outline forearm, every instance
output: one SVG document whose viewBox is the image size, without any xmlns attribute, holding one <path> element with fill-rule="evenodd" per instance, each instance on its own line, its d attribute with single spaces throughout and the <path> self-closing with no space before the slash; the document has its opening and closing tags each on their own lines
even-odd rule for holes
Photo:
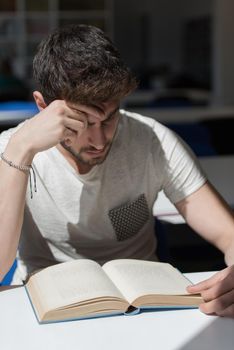
<svg viewBox="0 0 234 350">
<path fill-rule="evenodd" d="M 2 279 L 9 269 L 15 257 L 19 241 L 22 225 L 24 212 L 26 192 L 28 179 L 28 173 L 14 168 L 10 166 L 1 160 L 0 165 L 0 196 L 1 200 L 0 205 L 0 219 L 1 223 L 0 230 L 0 281 Z M 9 142 L 4 154 L 4 156 L 15 164 L 31 164 L 33 157 L 22 144 L 13 137 Z"/>
<path fill-rule="evenodd" d="M 234 237 L 233 237 L 229 244 L 224 252 L 225 257 L 225 261 L 228 267 L 229 266 L 234 265 Z"/>
<path fill-rule="evenodd" d="M 208 183 L 204 184 L 198 191 L 188 197 L 184 200 L 177 204 L 177 208 L 191 227 L 205 239 L 211 243 L 223 252 L 225 256 L 225 260 L 228 265 L 234 264 L 234 217 L 232 211 L 215 189 Z"/>
<path fill-rule="evenodd" d="M 75 136 L 81 134 L 84 130 L 87 121 L 62 100 L 56 100 L 46 107 L 40 107 L 40 112 L 34 117 L 26 121 L 16 133 L 12 136 L 4 153 L 4 156 L 15 164 L 27 165 L 31 164 L 35 154 L 46 150 L 57 145 L 67 137 L 67 132 L 72 130 Z M 8 270 L 14 260 L 19 241 L 23 219 L 27 184 L 28 180 L 28 174 L 23 171 L 16 169 L 1 161 L 0 164 L 0 194 L 1 198 L 0 209 L 0 218 L 1 222 L 0 233 L 0 281 Z"/>
<path fill-rule="evenodd" d="M 224 203 L 223 208 L 219 211 L 220 216 L 219 218 L 218 211 L 217 212 L 216 220 L 214 220 L 217 224 L 213 230 L 213 235 L 205 234 L 204 237 L 212 243 L 219 249 L 223 252 L 225 261 L 228 267 L 234 264 L 234 217 L 232 212 L 230 208 Z M 219 221 L 221 225 L 220 226 L 217 222 Z"/>
</svg>

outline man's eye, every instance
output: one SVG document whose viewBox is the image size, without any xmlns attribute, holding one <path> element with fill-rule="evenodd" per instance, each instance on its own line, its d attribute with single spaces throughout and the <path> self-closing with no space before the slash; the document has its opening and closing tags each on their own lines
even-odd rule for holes
<svg viewBox="0 0 234 350">
<path fill-rule="evenodd" d="M 109 125 L 111 121 L 110 119 L 108 120 L 107 120 L 103 122 L 102 121 L 102 125 L 105 125 L 103 126 L 108 125 Z"/>
<path fill-rule="evenodd" d="M 104 125 L 109 125 L 110 124 L 116 119 L 117 113 L 114 114 L 109 118 L 101 123 Z"/>
</svg>

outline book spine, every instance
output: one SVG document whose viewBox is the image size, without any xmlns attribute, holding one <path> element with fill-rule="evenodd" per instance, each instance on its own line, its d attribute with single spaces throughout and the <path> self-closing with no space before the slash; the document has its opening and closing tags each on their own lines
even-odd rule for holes
<svg viewBox="0 0 234 350">
<path fill-rule="evenodd" d="M 129 316 L 131 316 L 139 313 L 140 311 L 140 309 L 135 307 L 131 305 L 130 305 L 126 311 L 125 310 L 124 315 Z"/>
</svg>

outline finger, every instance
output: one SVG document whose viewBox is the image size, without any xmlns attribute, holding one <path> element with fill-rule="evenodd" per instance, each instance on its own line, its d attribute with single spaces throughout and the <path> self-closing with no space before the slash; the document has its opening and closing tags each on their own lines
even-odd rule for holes
<svg viewBox="0 0 234 350">
<path fill-rule="evenodd" d="M 234 303 L 228 307 L 220 312 L 217 312 L 217 315 L 220 316 L 225 317 L 229 317 L 234 318 Z"/>
<path fill-rule="evenodd" d="M 227 268 L 221 271 L 220 271 L 209 278 L 203 281 L 193 285 L 187 287 L 187 291 L 190 293 L 198 293 L 202 291 L 212 287 L 213 286 L 218 282 L 225 278 L 226 276 L 229 272 L 229 268 Z"/>
<path fill-rule="evenodd" d="M 74 120 L 79 122 L 83 124 L 81 125 L 84 125 L 85 129 L 87 127 L 88 123 L 87 117 L 84 114 L 75 112 L 70 112 L 70 110 L 68 110 L 66 120 L 66 122 L 69 122 L 69 120 Z"/>
<path fill-rule="evenodd" d="M 64 125 L 66 128 L 67 129 L 72 130 L 74 132 L 82 133 L 86 128 L 86 123 L 82 121 L 75 119 L 69 118 L 69 117 L 64 120 Z"/>
<path fill-rule="evenodd" d="M 73 108 L 70 108 L 64 100 L 58 101 L 59 100 L 53 102 L 57 103 L 52 107 L 55 108 L 59 108 L 60 112 L 67 118 L 65 119 L 71 119 L 79 121 L 84 123 L 86 127 L 87 123 L 87 116 L 83 112 Z"/>
<path fill-rule="evenodd" d="M 227 308 L 228 308 L 233 304 L 234 296 L 234 290 L 231 291 L 217 298 L 207 302 L 200 304 L 199 308 L 200 308 L 201 311 L 205 313 L 210 314 L 217 313 L 215 314 L 221 313 Z"/>
<path fill-rule="evenodd" d="M 80 106 L 82 108 L 80 111 L 79 106 L 80 105 L 75 105 L 69 104 L 68 107 L 74 111 L 79 114 L 83 114 L 83 115 L 87 120 L 87 116 L 90 115 L 91 115 L 100 120 L 101 120 L 104 115 L 105 117 L 105 114 L 103 110 L 100 107 L 96 106 L 88 106 L 84 105 Z"/>
<path fill-rule="evenodd" d="M 64 144 L 68 146 L 71 146 L 72 140 L 75 137 L 77 137 L 77 131 L 75 131 L 69 128 L 65 128 L 64 135 L 60 141 L 60 142 L 63 146 Z"/>
<path fill-rule="evenodd" d="M 57 111 L 55 112 L 64 116 L 68 116 L 71 118 L 76 119 L 81 119 L 81 121 L 83 117 L 82 116 L 79 118 L 77 112 L 69 107 L 65 101 L 63 100 L 54 100 L 47 108 L 47 109 L 51 109 L 53 111 Z"/>
<path fill-rule="evenodd" d="M 67 127 L 65 127 L 64 136 L 64 138 L 68 138 L 74 136 L 74 133 L 76 136 L 77 132 Z"/>
<path fill-rule="evenodd" d="M 233 281 L 233 277 L 230 273 L 229 275 L 220 281 L 219 281 L 211 287 L 201 292 L 204 300 L 207 301 L 215 299 L 233 290 L 234 288 Z"/>
</svg>

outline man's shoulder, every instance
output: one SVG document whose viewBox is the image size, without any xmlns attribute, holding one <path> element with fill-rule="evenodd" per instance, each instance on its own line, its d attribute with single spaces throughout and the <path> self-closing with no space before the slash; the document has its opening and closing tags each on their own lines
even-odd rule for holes
<svg viewBox="0 0 234 350">
<path fill-rule="evenodd" d="M 147 116 L 139 114 L 139 113 L 127 111 L 121 108 L 120 113 L 124 118 L 126 121 L 127 126 L 132 129 L 139 130 L 143 133 L 147 132 L 145 133 L 151 134 L 156 136 L 160 139 L 164 137 L 165 135 L 166 134 L 171 132 L 166 126 L 157 121 L 157 120 Z"/>
<path fill-rule="evenodd" d="M 120 109 L 120 114 L 123 116 L 127 117 L 130 122 L 137 123 L 142 123 L 149 126 L 153 128 L 156 123 L 157 123 L 155 119 L 145 116 L 144 116 L 140 114 L 135 112 L 131 112 L 123 109 Z"/>
<path fill-rule="evenodd" d="M 5 149 L 7 145 L 9 140 L 14 133 L 24 124 L 22 123 L 19 124 L 19 125 L 3 131 L 0 134 L 0 150 L 2 153 Z"/>
</svg>

